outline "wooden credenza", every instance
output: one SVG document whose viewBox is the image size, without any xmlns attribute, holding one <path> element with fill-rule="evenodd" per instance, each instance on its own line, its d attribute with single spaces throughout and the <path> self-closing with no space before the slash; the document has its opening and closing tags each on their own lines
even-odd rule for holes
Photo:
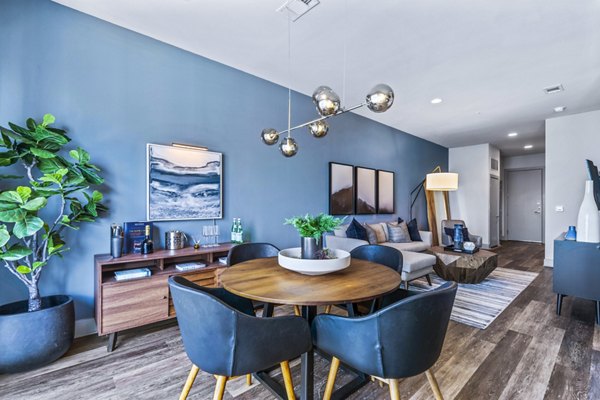
<svg viewBox="0 0 600 400">
<path fill-rule="evenodd" d="M 176 275 L 183 276 L 200 285 L 212 287 L 219 285 L 219 275 L 227 265 L 219 264 L 218 258 L 226 255 L 233 244 L 222 244 L 217 247 L 195 249 L 191 247 L 178 250 L 159 250 L 147 255 L 131 254 L 118 258 L 114 258 L 107 254 L 95 255 L 95 318 L 99 335 L 109 335 L 108 351 L 112 351 L 116 346 L 117 332 L 176 317 L 168 285 L 168 277 Z M 115 271 L 144 267 L 150 269 L 152 273 L 150 277 L 121 281 L 117 281 L 114 276 Z M 199 260 L 207 264 L 205 268 L 183 272 L 176 269 L 175 264 Z"/>
</svg>

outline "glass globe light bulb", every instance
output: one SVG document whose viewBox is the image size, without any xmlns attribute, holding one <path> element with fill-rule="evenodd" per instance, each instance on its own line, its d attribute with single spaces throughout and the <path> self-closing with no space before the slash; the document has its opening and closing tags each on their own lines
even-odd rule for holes
<svg viewBox="0 0 600 400">
<path fill-rule="evenodd" d="M 329 127 L 326 121 L 320 120 L 322 121 L 317 121 L 307 126 L 311 135 L 317 138 L 321 138 L 327 135 Z"/>
<path fill-rule="evenodd" d="M 314 92 L 312 96 L 313 102 L 315 103 L 317 110 L 321 116 L 328 116 L 337 113 L 340 108 L 340 98 L 330 87 L 326 86 L 319 86 Z"/>
<path fill-rule="evenodd" d="M 374 112 L 379 113 L 387 111 L 392 105 L 394 100 L 394 93 L 391 87 L 385 84 L 379 84 L 374 87 L 371 90 L 367 95 L 366 98 L 367 105 L 370 110 Z"/>
<path fill-rule="evenodd" d="M 277 143 L 279 139 L 279 132 L 272 128 L 267 128 L 263 130 L 261 134 L 261 138 L 264 143 L 268 145 L 273 145 Z"/>
<path fill-rule="evenodd" d="M 298 146 L 295 140 L 291 137 L 287 137 L 285 138 L 284 138 L 279 147 L 282 154 L 287 158 L 292 157 L 297 154 L 298 150 Z"/>
</svg>

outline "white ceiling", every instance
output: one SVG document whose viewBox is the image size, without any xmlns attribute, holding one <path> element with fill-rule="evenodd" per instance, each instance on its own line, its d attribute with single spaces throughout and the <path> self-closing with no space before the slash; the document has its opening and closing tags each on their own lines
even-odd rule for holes
<svg viewBox="0 0 600 400">
<path fill-rule="evenodd" d="M 401 1 L 397 0 L 347 1 L 321 0 L 321 4 L 291 25 L 292 80 L 288 68 L 288 23 L 286 14 L 275 11 L 285 0 L 53 0 L 59 3 L 189 51 L 309 95 L 318 85 L 327 84 L 345 98 L 343 105 L 350 106 L 362 101 L 367 91 L 375 84 L 383 82 L 392 86 L 396 94 L 395 105 L 387 112 L 379 115 L 362 108 L 358 113 L 385 124 L 448 147 L 485 143 L 496 144 L 505 155 L 526 154 L 523 144 L 534 144 L 533 152 L 544 151 L 544 120 L 559 115 L 552 112 L 554 107 L 564 105 L 568 110 L 560 115 L 600 109 L 600 0 L 508 0 L 502 1 L 448 0 Z M 547 95 L 542 88 L 562 83 L 565 91 Z M 344 95 L 343 85 L 344 45 L 346 45 L 346 89 Z M 435 96 L 444 99 L 440 105 L 429 104 Z M 507 132 L 518 131 L 519 137 L 508 139 Z"/>
</svg>

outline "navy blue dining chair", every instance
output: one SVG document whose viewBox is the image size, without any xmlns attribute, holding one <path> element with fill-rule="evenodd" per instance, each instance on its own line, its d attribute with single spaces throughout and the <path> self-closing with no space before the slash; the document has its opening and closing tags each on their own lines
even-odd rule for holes
<svg viewBox="0 0 600 400">
<path fill-rule="evenodd" d="M 295 399 L 289 365 L 289 361 L 310 350 L 312 346 L 310 329 L 305 319 L 295 316 L 287 316 L 271 318 L 258 318 L 254 315 L 251 301 L 231 293 L 221 288 L 208 288 L 197 285 L 180 276 L 169 277 L 169 285 L 185 350 L 193 365 L 179 399 L 185 400 L 200 369 L 217 377 L 214 400 L 222 399 L 227 381 L 231 377 L 245 375 L 264 370 L 278 364 L 281 368 L 288 399 Z"/>
<path fill-rule="evenodd" d="M 367 316 L 353 318 L 323 314 L 318 315 L 312 323 L 313 345 L 333 357 L 323 400 L 330 400 L 340 362 L 369 375 L 386 380 L 390 384 L 391 399 L 400 399 L 398 379 L 414 376 L 425 372 L 437 400 L 444 399 L 431 368 L 440 356 L 457 289 L 457 283 L 449 282 L 434 290 L 413 295 L 403 299 Z"/>
</svg>

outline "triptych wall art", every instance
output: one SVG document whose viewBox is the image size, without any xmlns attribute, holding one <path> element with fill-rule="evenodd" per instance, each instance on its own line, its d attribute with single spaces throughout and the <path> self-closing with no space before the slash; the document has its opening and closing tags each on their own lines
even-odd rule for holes
<svg viewBox="0 0 600 400">
<path fill-rule="evenodd" d="M 333 215 L 376 214 L 391 214 L 395 213 L 394 180 L 394 172 L 361 167 L 338 163 L 330 162 L 329 167 L 330 186 L 329 191 L 329 213 Z"/>
</svg>

